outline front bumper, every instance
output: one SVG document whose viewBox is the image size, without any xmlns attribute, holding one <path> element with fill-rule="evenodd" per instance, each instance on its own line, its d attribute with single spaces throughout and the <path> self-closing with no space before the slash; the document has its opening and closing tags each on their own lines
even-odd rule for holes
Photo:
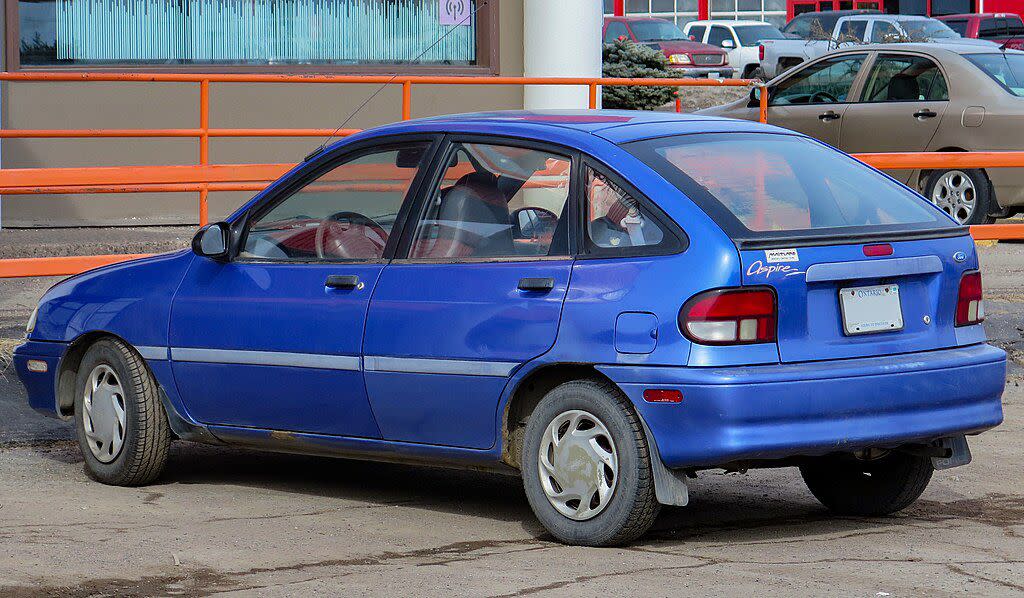
<svg viewBox="0 0 1024 598">
<path fill-rule="evenodd" d="M 50 417 L 59 417 L 56 402 L 56 378 L 61 358 L 68 347 L 67 343 L 28 340 L 24 343 L 16 347 L 13 356 L 13 360 L 17 374 L 22 383 L 25 387 L 30 407 Z M 42 362 L 46 364 L 46 371 L 42 372 L 28 370 L 29 361 Z"/>
<path fill-rule="evenodd" d="M 677 73 L 681 73 L 684 77 L 697 77 L 704 78 L 714 74 L 716 78 L 733 78 L 736 71 L 732 66 L 704 66 L 682 65 L 675 65 L 669 64 L 670 70 Z"/>
<path fill-rule="evenodd" d="M 655 439 L 663 462 L 670 468 L 712 466 L 740 460 L 771 459 L 925 442 L 952 435 L 978 433 L 1002 422 L 1001 396 L 1005 385 L 1006 354 L 1000 349 L 984 344 L 972 346 L 894 356 L 764 366 L 705 368 L 630 366 L 602 366 L 598 368 L 620 386 L 637 407 Z M 677 388 L 684 394 L 681 404 L 654 404 L 643 401 L 644 388 Z"/>
</svg>

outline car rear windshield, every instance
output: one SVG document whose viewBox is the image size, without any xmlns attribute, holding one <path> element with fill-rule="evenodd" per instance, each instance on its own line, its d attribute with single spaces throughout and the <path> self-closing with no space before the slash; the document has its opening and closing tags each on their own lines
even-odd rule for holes
<svg viewBox="0 0 1024 598">
<path fill-rule="evenodd" d="M 850 157 L 813 140 L 795 135 L 755 133 L 715 133 L 664 137 L 628 143 L 624 147 L 655 170 L 703 208 L 735 239 L 758 239 L 831 236 L 926 230 L 953 227 L 952 221 L 922 198 L 894 181 Z"/>
<path fill-rule="evenodd" d="M 964 57 L 978 67 L 1013 95 L 1024 97 L 1024 54 L 1008 53 L 967 54 Z"/>
<path fill-rule="evenodd" d="M 735 32 L 739 39 L 741 46 L 751 46 L 758 45 L 762 39 L 782 39 L 785 37 L 774 25 L 750 25 L 748 26 L 739 26 L 734 28 Z"/>
</svg>

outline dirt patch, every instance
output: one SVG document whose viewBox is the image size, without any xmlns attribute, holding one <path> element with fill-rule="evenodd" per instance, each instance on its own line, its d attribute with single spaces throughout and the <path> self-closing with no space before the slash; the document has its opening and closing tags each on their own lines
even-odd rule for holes
<svg viewBox="0 0 1024 598">
<path fill-rule="evenodd" d="M 679 95 L 682 106 L 682 112 L 689 113 L 702 109 L 726 104 L 748 96 L 750 87 L 682 87 Z M 674 102 L 661 107 L 659 111 L 676 111 Z"/>
<path fill-rule="evenodd" d="M 9 374 L 13 374 L 13 367 L 12 356 L 14 348 L 22 343 L 23 339 L 18 339 L 0 338 L 0 376 L 5 376 Z"/>
</svg>

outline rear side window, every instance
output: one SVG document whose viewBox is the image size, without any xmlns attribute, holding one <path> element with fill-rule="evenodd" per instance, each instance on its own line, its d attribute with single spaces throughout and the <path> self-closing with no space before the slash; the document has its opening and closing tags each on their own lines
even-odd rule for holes
<svg viewBox="0 0 1024 598">
<path fill-rule="evenodd" d="M 783 236 L 794 231 L 819 234 L 834 230 L 837 235 L 859 228 L 874 232 L 926 229 L 952 225 L 951 221 L 917 195 L 878 172 L 843 154 L 810 139 L 791 135 L 743 133 L 721 133 L 704 135 L 686 135 L 654 139 L 626 144 L 625 148 L 656 170 L 707 211 L 734 238 Z"/>
<path fill-rule="evenodd" d="M 867 86 L 862 101 L 867 102 L 924 101 L 948 101 L 948 88 L 944 77 L 936 64 L 925 57 L 902 55 L 882 55 L 875 62 L 869 74 Z"/>
<path fill-rule="evenodd" d="M 992 53 L 988 54 L 981 54 L 965 55 L 964 57 L 979 68 L 1009 92 L 1020 97 L 1024 97 L 1024 55 L 1004 53 Z"/>
<path fill-rule="evenodd" d="M 674 249 L 678 244 L 672 233 L 660 224 L 649 206 L 642 202 L 605 174 L 588 165 L 585 172 L 585 209 L 587 254 L 600 254 L 632 253 L 643 250 Z"/>
</svg>

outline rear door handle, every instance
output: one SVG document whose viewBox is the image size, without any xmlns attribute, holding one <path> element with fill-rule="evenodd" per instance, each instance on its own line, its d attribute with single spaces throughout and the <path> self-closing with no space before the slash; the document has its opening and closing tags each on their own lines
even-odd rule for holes
<svg viewBox="0 0 1024 598">
<path fill-rule="evenodd" d="M 914 117 L 920 119 L 937 117 L 937 113 L 931 110 L 927 109 L 923 109 L 918 111 L 913 114 Z"/>
<path fill-rule="evenodd" d="M 841 115 L 831 110 L 824 112 L 818 116 L 819 119 L 826 122 L 836 120 L 841 118 Z"/>
<path fill-rule="evenodd" d="M 326 280 L 325 285 L 328 288 L 351 290 L 355 289 L 357 290 L 363 288 L 363 283 L 361 283 L 357 275 L 329 275 Z"/>
<path fill-rule="evenodd" d="M 542 278 L 521 278 L 518 284 L 518 290 L 522 291 L 539 292 L 550 292 L 554 287 L 554 279 L 549 277 L 545 278 L 541 277 Z"/>
</svg>

